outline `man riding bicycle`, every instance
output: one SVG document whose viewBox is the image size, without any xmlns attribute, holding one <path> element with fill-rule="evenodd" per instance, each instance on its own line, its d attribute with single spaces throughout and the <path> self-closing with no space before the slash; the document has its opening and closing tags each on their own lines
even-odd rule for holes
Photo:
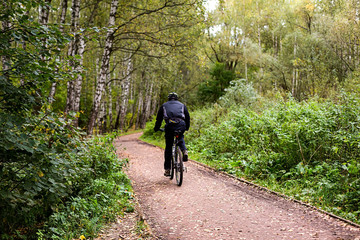
<svg viewBox="0 0 360 240">
<path fill-rule="evenodd" d="M 178 97 L 176 93 L 173 92 L 168 95 L 168 101 L 161 106 L 158 112 L 154 129 L 155 132 L 159 130 L 163 119 L 165 120 L 165 135 L 166 145 L 164 157 L 165 157 L 164 167 L 165 171 L 164 176 L 170 176 L 171 161 L 172 155 L 172 146 L 174 142 L 174 131 L 181 131 L 179 138 L 179 146 L 183 154 L 183 160 L 185 163 L 188 159 L 188 153 L 185 145 L 184 136 L 184 132 L 188 130 L 190 126 L 190 116 L 188 111 L 185 105 L 178 101 Z"/>
</svg>

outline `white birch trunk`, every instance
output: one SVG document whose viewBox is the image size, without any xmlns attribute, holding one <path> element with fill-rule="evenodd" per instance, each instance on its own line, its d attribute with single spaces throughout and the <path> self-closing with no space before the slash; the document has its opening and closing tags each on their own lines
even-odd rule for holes
<svg viewBox="0 0 360 240">
<path fill-rule="evenodd" d="M 60 22 L 59 20 L 60 25 L 59 28 L 62 33 L 64 32 L 64 25 L 66 20 L 66 16 L 68 5 L 68 0 L 63 0 L 61 4 L 61 9 Z"/>
<path fill-rule="evenodd" d="M 73 0 L 72 5 L 71 27 L 71 30 L 74 36 L 74 40 L 70 43 L 68 51 L 68 55 L 74 58 L 79 52 L 80 46 L 80 35 L 77 33 L 79 28 L 80 3 L 80 0 Z M 74 83 L 78 80 L 67 81 L 67 98 L 65 110 L 65 114 L 71 111 L 75 111 L 74 107 L 76 106 L 74 104 L 76 96 L 75 92 L 77 87 L 77 83 Z M 71 65 L 75 66 L 75 64 L 72 59 Z"/>
<path fill-rule="evenodd" d="M 68 0 L 63 0 L 61 4 L 61 13 L 59 23 L 59 28 L 62 33 L 64 32 L 64 25 L 66 20 L 66 16 L 68 4 Z M 51 104 L 54 100 L 55 95 L 56 91 L 57 83 L 55 82 L 53 82 L 51 86 L 51 88 L 49 94 L 49 103 Z"/>
<path fill-rule="evenodd" d="M 81 73 L 83 69 L 83 56 L 85 48 L 85 41 L 83 36 L 82 34 L 79 38 L 78 54 L 80 57 L 79 61 L 79 65 L 76 68 L 78 74 L 74 82 L 73 88 L 74 87 L 73 99 L 74 101 L 73 102 L 72 111 L 77 112 L 79 112 L 80 108 L 80 103 L 82 86 L 83 78 Z M 78 126 L 78 118 L 75 118 L 73 122 L 74 126 Z"/>
<path fill-rule="evenodd" d="M 295 90 L 296 84 L 296 67 L 294 66 L 293 72 L 292 87 L 292 96 L 295 97 L 295 96 L 296 92 L 295 94 L 296 88 Z M 297 46 L 296 41 L 296 37 L 295 35 L 294 50 L 294 61 L 296 58 Z"/>
<path fill-rule="evenodd" d="M 120 114 L 119 125 L 119 129 L 124 129 L 125 127 L 125 120 L 128 107 L 128 103 L 130 86 L 131 80 L 132 64 L 132 60 L 130 57 L 127 63 L 125 75 L 126 76 L 125 79 L 122 84 L 121 102 L 120 109 Z"/>
<path fill-rule="evenodd" d="M 115 19 L 118 6 L 118 0 L 112 0 L 111 7 L 107 34 L 106 38 L 104 51 L 102 57 L 100 73 L 98 79 L 91 113 L 88 125 L 88 134 L 91 134 L 98 114 L 101 101 L 104 90 L 105 89 L 106 77 L 109 70 L 110 56 L 112 52 L 114 37 L 115 28 L 114 30 L 113 27 L 115 24 Z"/>
<path fill-rule="evenodd" d="M 112 82 L 109 82 L 108 85 L 108 100 L 109 98 L 108 107 L 109 124 L 109 127 L 111 131 L 112 129 L 113 115 L 112 108 L 113 104 L 112 91 Z M 110 74 L 108 74 L 108 81 L 110 81 Z"/>
<path fill-rule="evenodd" d="M 140 125 L 140 121 L 142 116 L 143 102 L 143 93 L 142 93 L 143 91 L 141 87 L 140 86 L 139 96 L 138 94 L 137 110 L 135 126 L 135 129 L 138 129 Z"/>
<path fill-rule="evenodd" d="M 101 134 L 103 133 L 106 127 L 105 128 L 106 120 L 106 101 L 102 101 L 101 104 L 100 109 L 96 123 L 98 131 L 97 132 Z"/>
<path fill-rule="evenodd" d="M 153 81 L 151 81 L 148 85 L 145 98 L 144 107 L 141 122 L 141 128 L 145 128 L 147 120 L 149 119 L 150 115 L 151 107 L 151 103 L 153 87 Z"/>
<path fill-rule="evenodd" d="M 42 5 L 39 9 L 39 23 L 43 25 L 47 25 L 48 23 L 50 7 L 48 6 L 46 6 L 42 7 Z M 45 4 L 48 5 L 52 4 L 51 3 L 51 0 L 45 0 Z"/>
<path fill-rule="evenodd" d="M 157 104 L 158 98 L 157 94 L 158 96 L 158 91 L 156 90 L 155 89 L 152 97 L 152 104 L 151 109 L 150 116 L 152 116 L 157 113 L 157 111 L 156 113 L 158 107 Z"/>
<path fill-rule="evenodd" d="M 244 65 L 245 69 L 245 79 L 247 82 L 248 78 L 248 70 L 247 59 L 246 52 L 245 37 L 244 39 L 244 44 L 243 48 L 244 50 L 245 66 Z"/>
<path fill-rule="evenodd" d="M 40 6 L 39 9 L 39 24 L 43 25 L 47 25 L 48 23 L 49 15 L 50 11 L 50 7 L 49 5 L 51 4 L 51 0 L 45 0 L 45 6 Z M 45 39 L 42 39 L 43 43 L 45 48 L 47 48 L 46 41 Z M 41 58 L 42 60 L 46 60 L 45 56 L 42 55 Z"/>
<path fill-rule="evenodd" d="M 144 110 L 145 110 L 145 117 L 146 121 L 145 122 L 148 120 L 151 114 L 151 104 L 152 102 L 153 88 L 154 83 L 155 82 L 151 81 L 150 86 L 150 88 L 146 97 L 146 106 Z"/>
</svg>

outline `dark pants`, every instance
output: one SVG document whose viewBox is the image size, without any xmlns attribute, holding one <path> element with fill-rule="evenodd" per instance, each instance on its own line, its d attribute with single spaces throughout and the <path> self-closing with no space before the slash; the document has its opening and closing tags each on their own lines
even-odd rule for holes
<svg viewBox="0 0 360 240">
<path fill-rule="evenodd" d="M 174 131 L 179 130 L 182 132 L 179 136 L 179 141 L 178 145 L 182 151 L 186 150 L 184 138 L 183 132 L 184 133 L 186 128 L 185 123 L 186 122 L 181 122 L 175 125 L 171 124 L 167 124 L 165 127 L 165 134 L 166 146 L 164 154 L 165 160 L 164 165 L 164 169 L 169 169 L 171 168 L 172 148 L 174 141 Z"/>
</svg>

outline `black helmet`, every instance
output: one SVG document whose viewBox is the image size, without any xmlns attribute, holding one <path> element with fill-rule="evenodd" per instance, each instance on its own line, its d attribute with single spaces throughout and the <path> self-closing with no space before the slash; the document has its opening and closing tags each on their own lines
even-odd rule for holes
<svg viewBox="0 0 360 240">
<path fill-rule="evenodd" d="M 178 100 L 178 96 L 175 92 L 171 92 L 170 94 L 169 92 L 168 99 L 169 100 L 173 100 L 171 99 L 175 100 Z"/>
</svg>

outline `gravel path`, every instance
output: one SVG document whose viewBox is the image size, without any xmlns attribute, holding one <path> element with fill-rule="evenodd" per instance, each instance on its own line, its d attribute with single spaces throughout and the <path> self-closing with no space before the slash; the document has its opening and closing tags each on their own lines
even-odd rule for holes
<svg viewBox="0 0 360 240">
<path fill-rule="evenodd" d="M 360 240 L 360 229 L 349 225 L 307 207 L 282 198 L 215 172 L 190 161 L 185 164 L 188 170 L 184 175 L 183 185 L 179 188 L 174 181 L 163 176 L 163 150 L 138 140 L 141 133 L 120 137 L 115 143 L 122 157 L 127 157 L 130 161 L 128 173 L 145 219 L 149 225 L 156 239 L 182 239 L 187 240 L 194 239 L 198 240 L 203 239 L 229 240 L 234 239 L 298 239 L 351 239 Z"/>
</svg>

